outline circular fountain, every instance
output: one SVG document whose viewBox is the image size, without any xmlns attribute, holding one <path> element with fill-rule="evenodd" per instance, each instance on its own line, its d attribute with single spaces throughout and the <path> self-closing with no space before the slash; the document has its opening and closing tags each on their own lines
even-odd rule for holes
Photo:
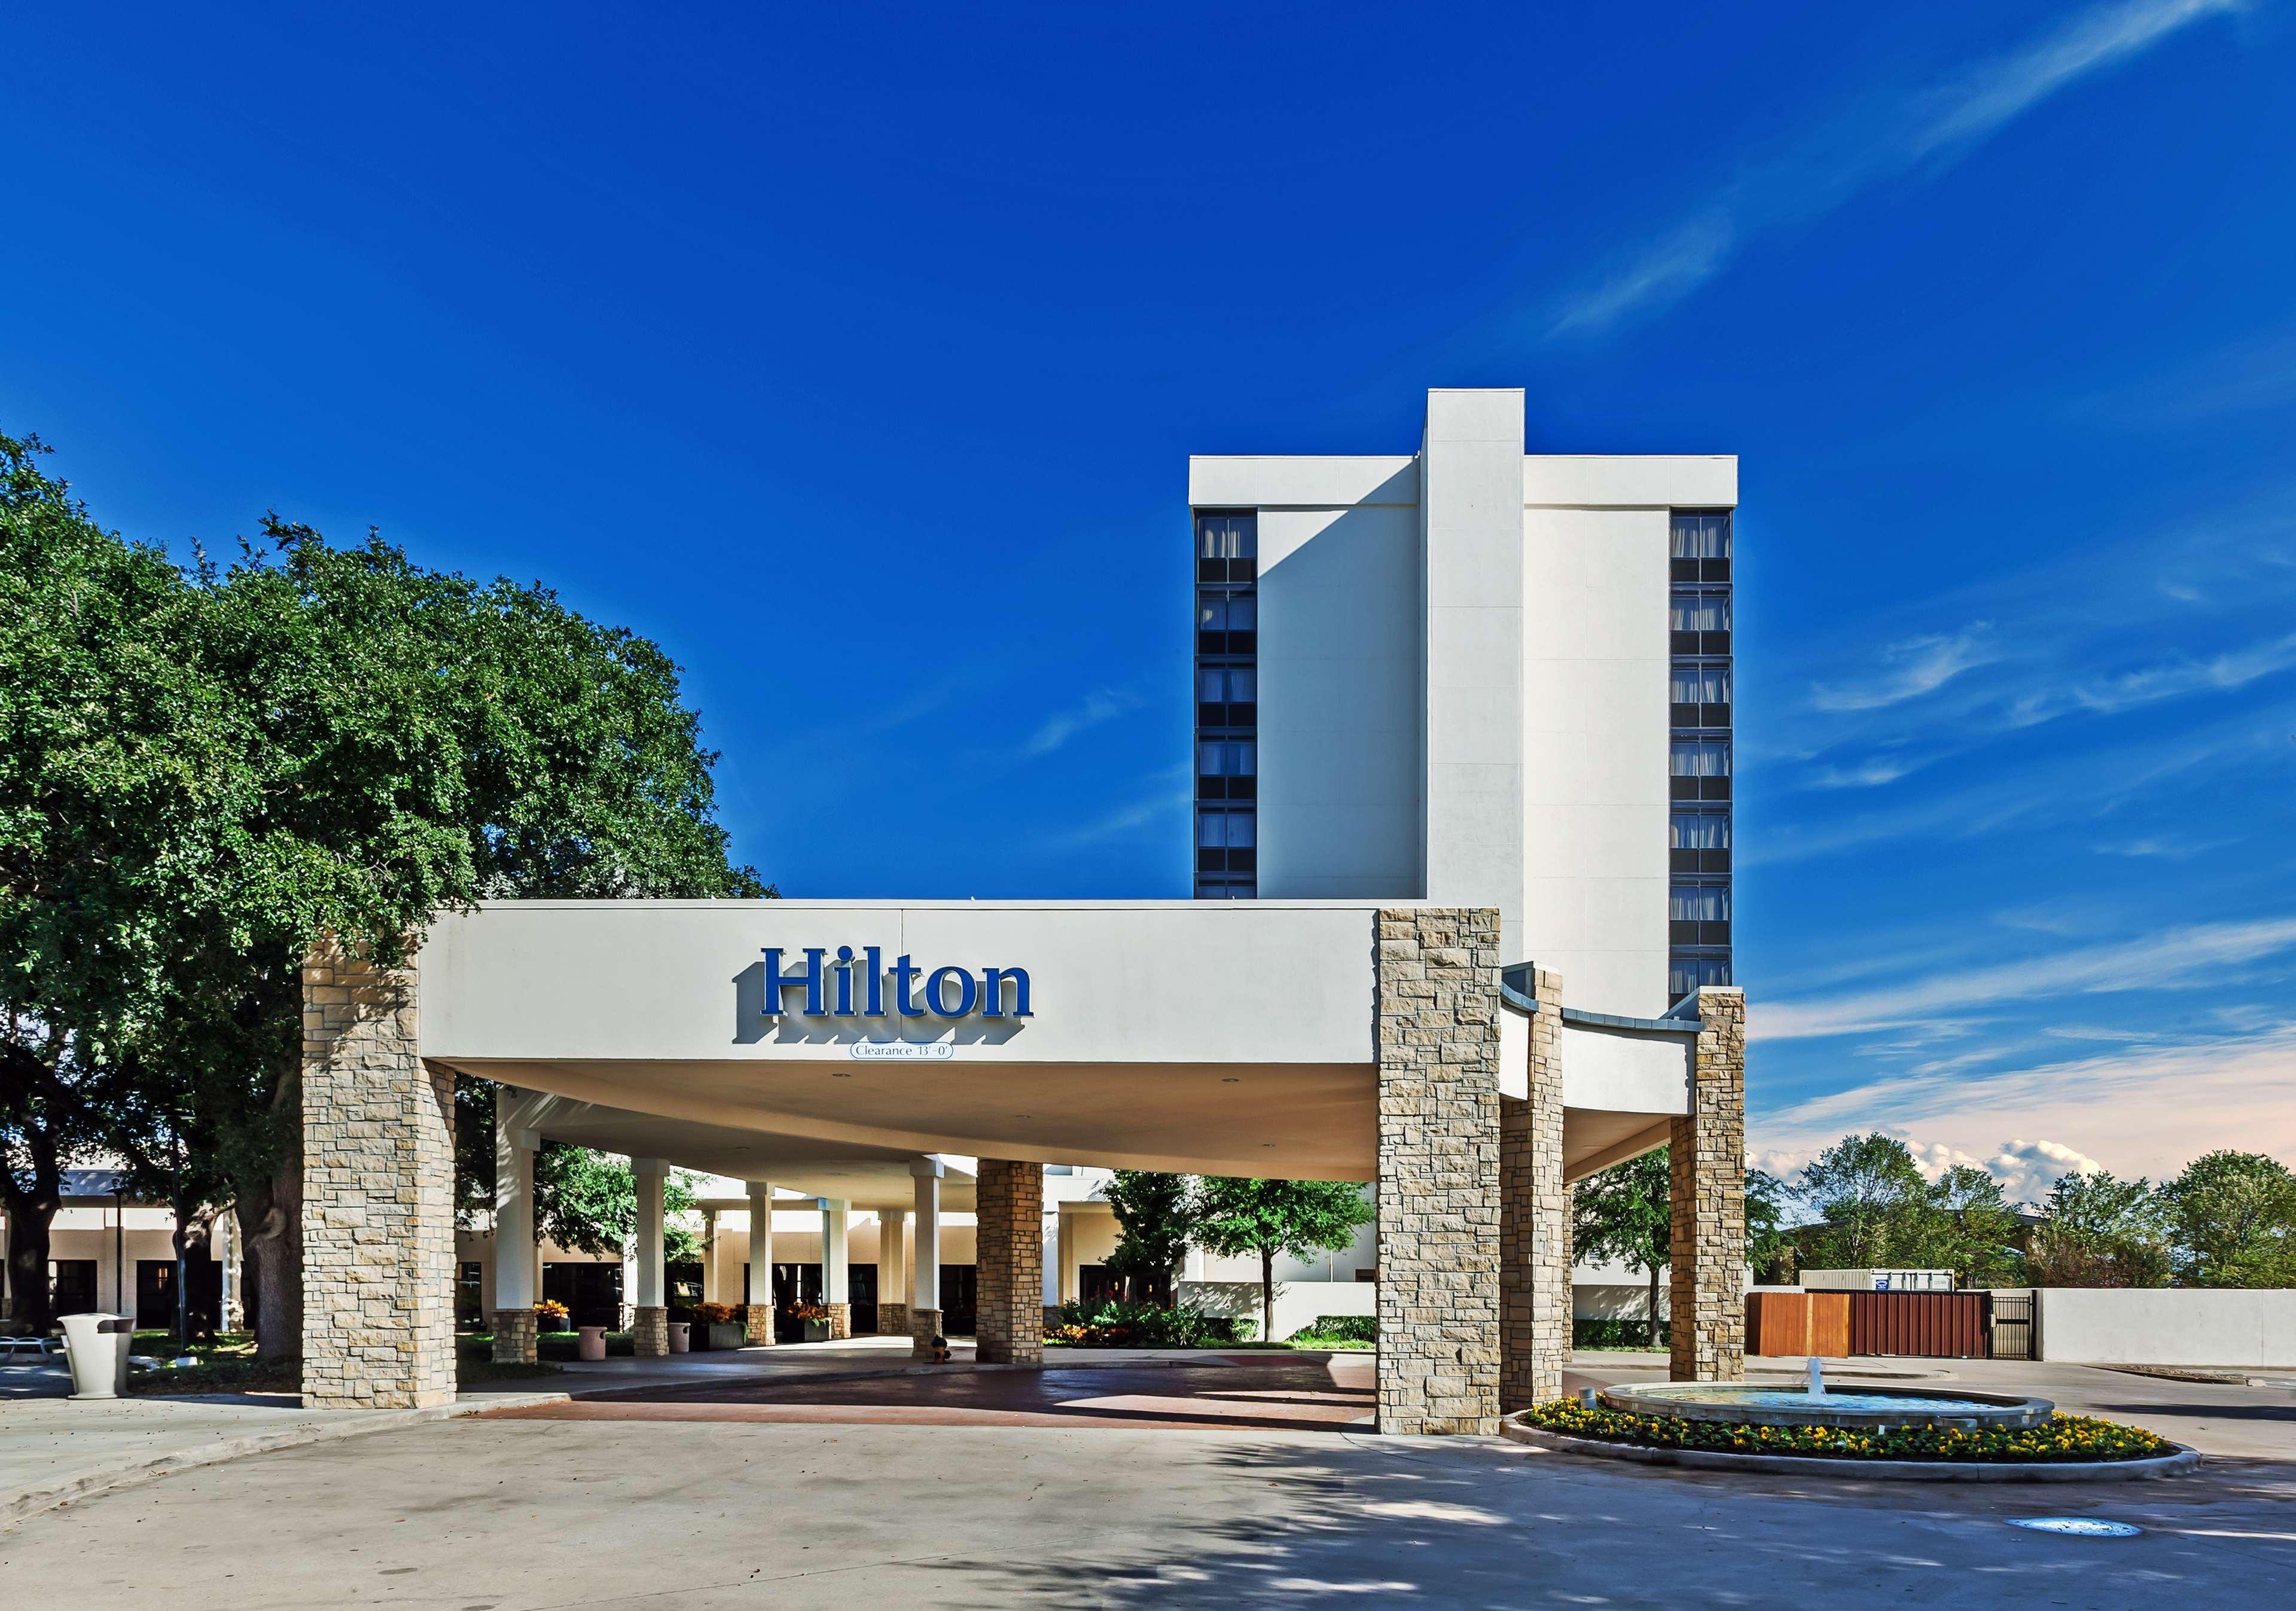
<svg viewBox="0 0 2296 1611">
<path fill-rule="evenodd" d="M 1919 1427 L 1968 1430 L 1989 1427 L 2021 1429 L 2047 1423 L 2055 1407 L 2048 1400 L 1973 1392 L 1907 1388 L 1870 1388 L 1849 1392 L 1799 1390 L 1751 1385 L 1685 1382 L 1607 1388 L 1597 1395 L 1603 1407 L 1626 1413 L 1689 1419 L 1778 1426 L 1819 1426 L 1870 1430 Z"/>
</svg>

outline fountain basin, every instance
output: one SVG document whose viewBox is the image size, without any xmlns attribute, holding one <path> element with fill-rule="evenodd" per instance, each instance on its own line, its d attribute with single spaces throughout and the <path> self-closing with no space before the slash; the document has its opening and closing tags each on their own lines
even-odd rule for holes
<svg viewBox="0 0 2296 1611">
<path fill-rule="evenodd" d="M 1866 1387 L 1846 1393 L 1829 1391 L 1816 1396 L 1795 1389 L 1745 1384 L 1673 1382 L 1603 1389 L 1598 1396 L 1603 1406 L 1623 1413 L 1686 1419 L 1778 1426 L 1820 1426 L 1876 1430 L 1903 1427 L 2021 1429 L 2046 1423 L 2055 1411 L 2052 1401 L 2013 1395 L 1931 1388 Z"/>
</svg>

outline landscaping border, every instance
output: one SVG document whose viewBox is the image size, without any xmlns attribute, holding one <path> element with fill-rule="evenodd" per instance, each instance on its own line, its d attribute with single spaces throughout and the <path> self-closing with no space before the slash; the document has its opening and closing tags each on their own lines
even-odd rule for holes
<svg viewBox="0 0 2296 1611">
<path fill-rule="evenodd" d="M 2132 1460 L 2085 1462 L 1960 1462 L 1900 1460 L 1738 1453 L 1667 1448 L 1572 1436 L 1524 1425 L 1525 1410 L 1502 1419 L 1500 1432 L 1504 1438 L 1551 1452 L 1648 1465 L 1752 1474 L 1933 1482 L 2028 1482 L 2137 1481 L 2183 1476 L 2201 1464 L 2201 1453 L 2187 1446 L 2171 1444 L 2172 1453 Z"/>
</svg>

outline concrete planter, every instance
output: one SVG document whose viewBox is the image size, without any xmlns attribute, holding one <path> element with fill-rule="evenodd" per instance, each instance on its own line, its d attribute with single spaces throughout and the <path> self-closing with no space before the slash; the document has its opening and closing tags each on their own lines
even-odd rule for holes
<svg viewBox="0 0 2296 1611">
<path fill-rule="evenodd" d="M 2198 1467 L 2202 1457 L 2193 1449 L 2179 1445 L 2168 1454 L 2142 1460 L 2089 1462 L 1958 1462 L 1849 1459 L 1764 1454 L 1742 1454 L 1653 1447 L 1568 1435 L 1526 1426 L 1520 1411 L 1501 1420 L 1503 1437 L 1552 1452 L 1636 1463 L 1707 1470 L 1864 1480 L 1934 1482 L 2037 1482 L 2046 1483 L 2133 1481 L 2179 1476 Z"/>
<path fill-rule="evenodd" d="M 832 1327 L 830 1321 L 824 1319 L 800 1321 L 801 1335 L 800 1341 L 804 1343 L 825 1342 L 831 1338 Z"/>
<path fill-rule="evenodd" d="M 710 1350 L 736 1350 L 745 1345 L 746 1334 L 744 1326 L 739 1322 L 709 1322 L 703 1329 L 702 1345 Z"/>
</svg>

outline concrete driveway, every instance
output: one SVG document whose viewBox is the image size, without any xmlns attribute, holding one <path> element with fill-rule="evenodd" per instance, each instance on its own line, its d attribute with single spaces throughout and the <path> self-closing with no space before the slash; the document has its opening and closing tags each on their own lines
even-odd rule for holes
<svg viewBox="0 0 2296 1611">
<path fill-rule="evenodd" d="M 2296 1468 L 2280 1421 L 2281 1459 L 2220 1459 L 2185 1481 L 2120 1485 L 1940 1487 L 1693 1475 L 1577 1460 L 1490 1441 L 1390 1439 L 1345 1432 L 701 1420 L 514 1420 L 489 1417 L 286 1452 L 176 1476 L 25 1520 L 0 1535 L 0 1605 L 150 1603 L 188 1611 L 373 1605 L 455 1611 L 544 1611 L 556 1607 L 981 1607 L 1439 1606 L 2111 1607 L 2202 1611 L 2296 1603 Z M 2123 1518 L 2146 1530 L 2135 1539 L 2068 1538 L 2009 1527 L 2012 1517 L 2069 1514 Z M 2176 1396 L 2186 1386 L 2128 1378 L 2133 1394 Z"/>
</svg>

